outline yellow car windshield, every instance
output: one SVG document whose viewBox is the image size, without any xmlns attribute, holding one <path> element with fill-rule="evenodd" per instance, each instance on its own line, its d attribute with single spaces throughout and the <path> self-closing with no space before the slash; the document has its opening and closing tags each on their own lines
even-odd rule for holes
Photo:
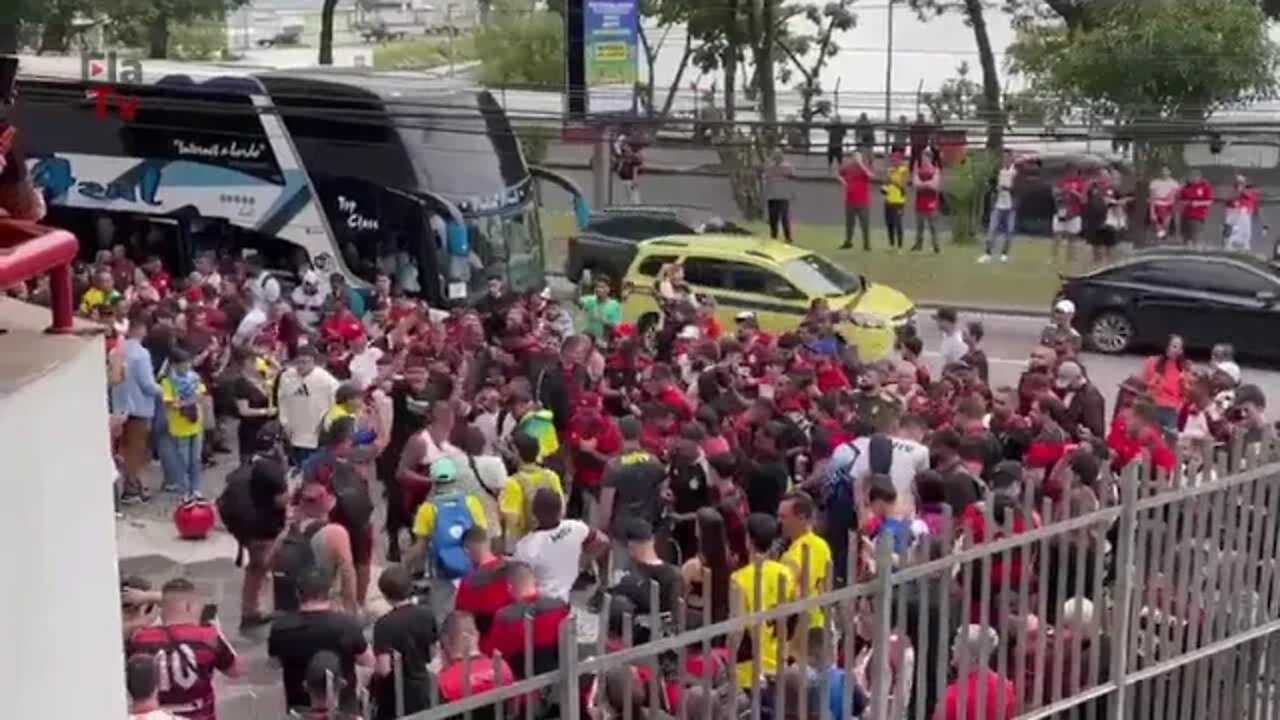
<svg viewBox="0 0 1280 720">
<path fill-rule="evenodd" d="M 864 289 L 862 279 L 857 275 L 850 273 L 817 254 L 810 254 L 780 263 L 784 274 L 796 287 L 811 297 L 838 297 L 858 293 Z"/>
</svg>

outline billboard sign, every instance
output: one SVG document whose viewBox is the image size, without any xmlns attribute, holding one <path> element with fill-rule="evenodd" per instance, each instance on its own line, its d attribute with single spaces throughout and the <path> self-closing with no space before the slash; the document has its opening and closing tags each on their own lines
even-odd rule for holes
<svg viewBox="0 0 1280 720">
<path fill-rule="evenodd" d="M 593 115 L 627 113 L 635 112 L 640 13 L 638 0 L 583 0 L 585 75 L 587 90 L 587 112 Z"/>
</svg>

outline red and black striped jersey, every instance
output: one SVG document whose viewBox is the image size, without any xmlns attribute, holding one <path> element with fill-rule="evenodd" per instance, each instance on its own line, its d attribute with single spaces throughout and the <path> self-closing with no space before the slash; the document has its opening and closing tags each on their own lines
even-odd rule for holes
<svg viewBox="0 0 1280 720">
<path fill-rule="evenodd" d="M 147 654 L 156 656 L 159 673 L 159 700 L 163 708 L 189 720 L 216 720 L 213 677 L 216 672 L 230 670 L 235 663 L 236 653 L 216 627 L 196 624 L 154 625 L 140 629 L 131 636 L 127 644 L 127 655 Z"/>
</svg>

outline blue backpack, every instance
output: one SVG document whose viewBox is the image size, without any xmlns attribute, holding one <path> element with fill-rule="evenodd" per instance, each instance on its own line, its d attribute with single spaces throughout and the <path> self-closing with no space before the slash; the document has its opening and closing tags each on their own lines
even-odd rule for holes
<svg viewBox="0 0 1280 720">
<path fill-rule="evenodd" d="M 438 577 L 450 580 L 460 579 L 472 571 L 472 563 L 465 553 L 463 539 L 464 534 L 476 524 L 463 495 L 455 495 L 437 499 L 433 501 L 436 513 L 431 545 Z"/>
</svg>

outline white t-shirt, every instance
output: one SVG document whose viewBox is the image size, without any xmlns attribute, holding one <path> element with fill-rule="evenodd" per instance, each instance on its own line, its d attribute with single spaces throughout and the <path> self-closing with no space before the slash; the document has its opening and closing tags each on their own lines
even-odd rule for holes
<svg viewBox="0 0 1280 720">
<path fill-rule="evenodd" d="M 1161 202 L 1171 204 L 1175 201 L 1180 186 L 1178 182 L 1171 178 L 1168 179 L 1158 178 L 1149 182 L 1149 196 L 1153 202 Z"/>
<path fill-rule="evenodd" d="M 943 338 L 940 350 L 944 366 L 953 363 L 958 362 L 968 354 L 969 348 L 964 340 L 961 332 L 957 329 Z"/>
<path fill-rule="evenodd" d="M 532 567 L 540 594 L 568 602 L 570 593 L 579 573 L 583 545 L 591 533 L 590 528 L 580 520 L 564 520 L 555 529 L 534 531 L 523 538 L 516 545 L 514 557 Z"/>
<path fill-rule="evenodd" d="M 1013 209 L 1013 200 L 1012 191 L 1017 171 L 1016 166 L 1000 169 L 998 176 L 997 193 L 995 209 Z"/>
<path fill-rule="evenodd" d="M 914 508 L 914 481 L 917 474 L 929 468 L 930 456 L 928 448 L 922 444 L 908 439 L 890 437 L 893 447 L 889 476 L 898 494 L 898 508 Z M 868 450 L 870 437 L 861 437 L 852 442 L 852 448 L 856 453 L 851 472 L 855 485 L 865 482 L 871 473 Z"/>
</svg>

